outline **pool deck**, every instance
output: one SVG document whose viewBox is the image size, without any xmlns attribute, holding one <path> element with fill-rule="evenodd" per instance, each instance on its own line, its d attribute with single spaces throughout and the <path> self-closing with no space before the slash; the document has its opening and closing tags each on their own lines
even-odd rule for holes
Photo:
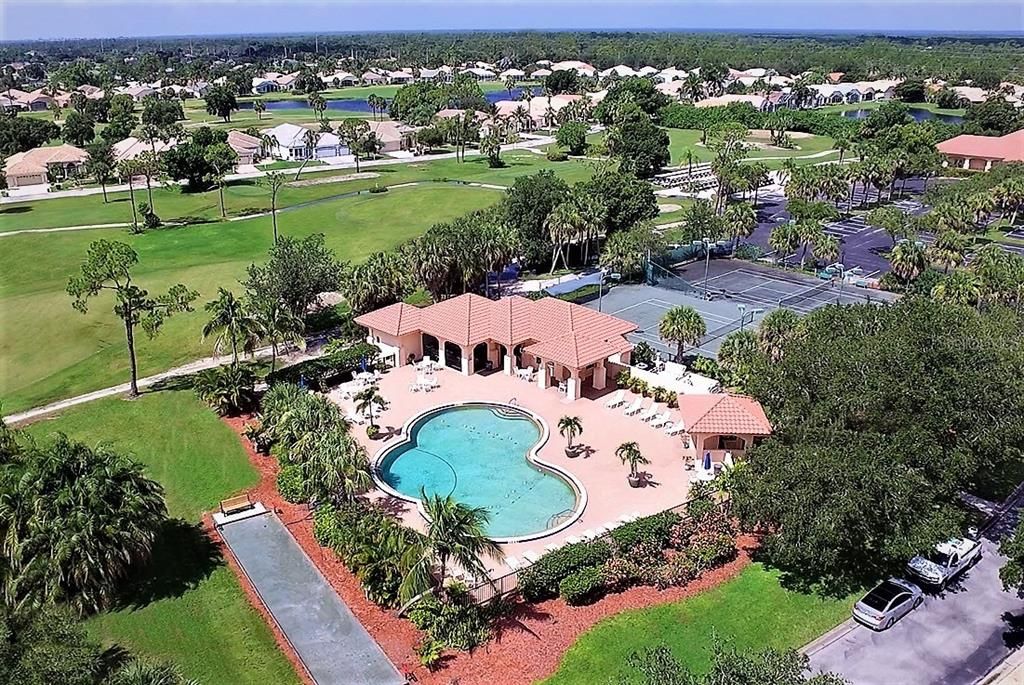
<svg viewBox="0 0 1024 685">
<path fill-rule="evenodd" d="M 412 392 L 408 387 L 416 380 L 416 370 L 409 365 L 386 373 L 379 382 L 379 392 L 390 404 L 376 419 L 386 437 L 374 441 L 367 438 L 361 426 L 352 430 L 372 458 L 384 448 L 397 443 L 407 421 L 425 411 L 441 405 L 471 401 L 507 403 L 514 398 L 516 404 L 539 415 L 548 425 L 551 437 L 538 451 L 538 458 L 571 473 L 587 491 L 588 500 L 582 515 L 576 522 L 557 533 L 530 541 L 502 544 L 505 555 L 520 558 L 527 550 L 542 554 L 546 545 L 564 543 L 567 538 L 601 526 L 629 514 L 650 515 L 686 501 L 693 471 L 686 471 L 681 437 L 668 437 L 662 429 L 656 429 L 634 417 L 623 416 L 622 408 L 610 409 L 604 405 L 614 392 L 613 386 L 604 393 L 570 402 L 554 388 L 542 389 L 533 383 L 499 373 L 465 376 L 451 369 L 436 372 L 440 387 L 430 392 Z M 639 468 L 649 474 L 645 487 L 631 488 L 626 481 L 628 470 L 615 455 L 616 447 L 627 441 L 635 441 L 651 464 Z M 579 416 L 583 426 L 583 435 L 576 441 L 591 449 L 575 458 L 565 456 L 566 440 L 558 434 L 557 423 L 565 415 Z M 388 505 L 411 527 L 423 531 L 425 523 L 413 504 L 378 491 L 375 496 L 389 499 Z M 493 578 L 509 569 L 503 562 L 490 561 L 488 565 Z M 352 407 L 351 401 L 342 400 L 336 392 L 330 396 L 347 411 Z M 627 405 L 635 396 L 626 392 Z"/>
</svg>

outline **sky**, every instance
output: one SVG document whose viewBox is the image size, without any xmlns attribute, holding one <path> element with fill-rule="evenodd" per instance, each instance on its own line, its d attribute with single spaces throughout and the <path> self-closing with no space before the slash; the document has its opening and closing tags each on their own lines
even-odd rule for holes
<svg viewBox="0 0 1024 685">
<path fill-rule="evenodd" d="M 133 37 L 174 35 L 294 33 L 299 32 L 508 29 L 648 29 L 853 30 L 894 33 L 922 32 L 1024 32 L 1024 0 L 785 0 L 641 0 L 635 3 L 621 0 L 403 0 L 199 0 L 0 0 L 0 40 Z"/>
</svg>

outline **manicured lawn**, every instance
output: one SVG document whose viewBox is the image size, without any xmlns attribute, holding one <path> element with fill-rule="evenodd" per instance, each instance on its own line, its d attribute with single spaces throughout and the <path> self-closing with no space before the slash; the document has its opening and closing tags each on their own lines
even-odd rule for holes
<svg viewBox="0 0 1024 685">
<path fill-rule="evenodd" d="M 876 109 L 882 105 L 884 101 L 870 101 L 868 102 L 826 106 L 820 109 L 826 112 L 835 112 L 840 113 L 846 111 L 853 111 L 861 109 L 869 110 Z M 946 109 L 938 107 L 935 103 L 923 102 L 925 103 L 905 103 L 911 108 L 929 110 L 931 113 L 955 116 L 963 116 L 967 110 L 959 108 Z"/>
<path fill-rule="evenodd" d="M 702 132 L 697 130 L 668 128 L 670 142 L 671 163 L 675 165 L 685 164 L 687 150 L 692 150 L 695 157 L 694 162 L 711 160 L 714 155 L 708 147 L 701 145 Z M 811 136 L 804 138 L 794 138 L 796 149 L 763 148 L 755 147 L 748 150 L 747 158 L 801 157 L 832 149 L 833 139 L 822 136 Z M 750 141 L 764 143 L 765 139 L 757 138 Z M 831 157 L 824 156 L 813 161 L 822 161 Z"/>
<path fill-rule="evenodd" d="M 126 381 L 127 363 L 123 329 L 111 311 L 112 299 L 99 296 L 84 316 L 74 311 L 64 290 L 68 277 L 77 270 L 91 241 L 101 238 L 126 241 L 139 253 L 139 264 L 134 272 L 135 281 L 155 294 L 179 281 L 200 292 L 195 311 L 169 319 L 161 335 L 151 341 L 141 334 L 137 337 L 140 375 L 148 375 L 211 353 L 211 343 L 201 341 L 200 331 L 206 315 L 201 309 L 220 285 L 240 292 L 239 280 L 250 263 L 263 261 L 273 238 L 270 217 L 156 230 L 137 236 L 115 228 L 46 234 L 26 234 L 4 238 L 0 255 L 0 310 L 3 314 L 4 334 L 0 350 L 0 396 L 8 413 Z M 334 200 L 279 213 L 280 233 L 297 237 L 323 232 L 329 245 L 342 260 L 361 260 L 372 252 L 388 249 L 423 232 L 429 226 L 493 204 L 501 197 L 501 191 L 446 184 L 432 184 Z"/>
<path fill-rule="evenodd" d="M 259 168 L 263 170 L 276 170 L 295 169 L 303 167 L 303 162 L 298 161 L 278 160 L 273 162 L 259 165 Z M 325 163 L 320 160 L 310 160 L 305 163 L 304 168 L 321 166 Z"/>
<path fill-rule="evenodd" d="M 379 177 L 313 185 L 288 185 L 279 192 L 278 206 L 283 207 L 372 187 L 377 184 L 390 185 L 415 181 L 446 179 L 474 181 L 509 186 L 516 177 L 548 168 L 571 183 L 588 178 L 593 172 L 588 164 L 577 161 L 550 163 L 542 156 L 523 151 L 513 151 L 501 155 L 507 166 L 499 169 L 489 169 L 485 158 L 471 157 L 461 164 L 451 158 L 364 168 L 364 172 L 375 172 Z M 131 210 L 128 192 L 109 193 L 109 202 L 104 204 L 102 195 L 58 198 L 0 205 L 0 232 L 39 228 L 131 222 Z M 154 209 L 164 221 L 205 220 L 217 221 L 221 218 L 217 190 L 189 194 L 176 187 L 154 189 Z M 268 210 L 270 205 L 269 192 L 254 180 L 248 179 L 230 183 L 225 190 L 225 205 L 229 216 Z M 354 168 L 303 174 L 299 182 L 327 178 L 345 178 L 355 174 Z M 136 188 L 136 202 L 147 199 L 144 187 L 140 192 Z"/>
<path fill-rule="evenodd" d="M 545 681 L 545 685 L 568 685 L 611 682 L 634 682 L 629 679 L 635 675 L 624 663 L 628 655 L 646 647 L 665 644 L 684 665 L 697 672 L 705 672 L 710 664 L 714 634 L 740 649 L 779 648 L 798 648 L 848 617 L 854 598 L 830 600 L 783 590 L 776 575 L 759 564 L 752 564 L 736 578 L 712 590 L 676 603 L 622 613 L 604 621 L 583 635 L 566 654 L 557 672 Z"/>
<path fill-rule="evenodd" d="M 144 464 L 148 475 L 163 484 L 170 514 L 175 519 L 158 538 L 152 563 L 140 571 L 116 609 L 91 618 L 87 624 L 94 636 L 107 644 L 117 643 L 138 654 L 177 663 L 186 675 L 205 683 L 298 683 L 298 678 L 278 648 L 267 625 L 249 604 L 237 580 L 198 523 L 202 512 L 213 508 L 218 501 L 255 484 L 259 480 L 235 434 L 187 390 L 146 393 L 136 402 L 113 397 L 72 408 L 54 418 L 33 424 L 27 430 L 39 440 L 59 431 L 92 445 L 102 440 Z"/>
</svg>

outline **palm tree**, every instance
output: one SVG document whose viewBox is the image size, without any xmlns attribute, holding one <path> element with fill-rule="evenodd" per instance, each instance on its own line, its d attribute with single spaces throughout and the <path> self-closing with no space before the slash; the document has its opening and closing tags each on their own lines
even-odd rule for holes
<svg viewBox="0 0 1024 685">
<path fill-rule="evenodd" d="M 382 409 L 386 408 L 387 404 L 386 400 L 379 393 L 379 388 L 375 385 L 370 385 L 358 393 L 355 397 L 355 407 L 356 411 L 364 414 L 369 418 L 369 427 L 376 428 L 374 421 L 376 408 Z"/>
<path fill-rule="evenodd" d="M 629 479 L 631 484 L 639 480 L 639 475 L 637 469 L 638 465 L 646 465 L 651 464 L 649 460 L 643 456 L 636 441 L 631 441 L 622 444 L 616 449 L 615 453 L 622 463 L 629 466 Z"/>
<path fill-rule="evenodd" d="M 134 160 L 127 159 L 120 162 L 117 167 L 119 175 L 123 178 L 127 178 L 129 187 L 131 210 L 132 208 L 132 225 L 133 231 L 138 231 L 138 219 L 134 191 L 133 178 L 138 172 L 138 166 Z"/>
<path fill-rule="evenodd" d="M 279 191 L 286 183 L 286 178 L 282 172 L 268 171 L 265 177 L 259 182 L 270 190 L 273 233 L 273 239 L 275 245 L 278 241 L 277 206 L 277 199 Z"/>
<path fill-rule="evenodd" d="M 951 230 L 942 230 L 937 233 L 934 241 L 926 250 L 927 257 L 933 262 L 942 266 L 944 273 L 949 273 L 950 269 L 954 268 L 963 264 L 965 260 L 968 247 L 968 240 L 966 236 Z"/>
<path fill-rule="evenodd" d="M 256 113 L 258 120 L 262 120 L 262 114 L 267 110 L 266 103 L 261 99 L 257 98 L 253 103 L 253 111 Z"/>
<path fill-rule="evenodd" d="M 739 240 L 750 236 L 758 226 L 755 208 L 748 202 L 739 202 L 727 206 L 723 216 L 729 235 L 733 237 L 733 253 L 738 248 Z"/>
<path fill-rule="evenodd" d="M 517 82 L 515 78 L 510 76 L 506 79 L 504 84 L 505 88 L 508 93 L 510 100 L 513 96 L 512 91 L 516 88 Z"/>
<path fill-rule="evenodd" d="M 501 547 L 487 536 L 486 529 L 489 522 L 489 515 L 486 509 L 466 505 L 455 501 L 451 496 L 427 495 L 425 491 L 421 491 L 421 499 L 424 513 L 427 520 L 426 532 L 416 544 L 412 546 L 403 565 L 408 570 L 401 584 L 400 594 L 406 601 L 434 586 L 443 592 L 449 562 L 454 562 L 471 574 L 478 576 L 487 576 L 487 570 L 483 561 L 484 557 L 499 560 L 503 558 Z M 436 586 L 432 581 L 436 569 Z"/>
<path fill-rule="evenodd" d="M 767 313 L 759 324 L 757 334 L 760 348 L 774 363 L 782 358 L 786 343 L 798 332 L 799 317 L 795 312 L 784 308 L 776 308 Z"/>
<path fill-rule="evenodd" d="M 369 461 L 365 450 L 352 438 L 346 426 L 337 425 L 317 435 L 302 455 L 301 468 L 306 491 L 314 502 L 328 502 L 335 505 L 353 500 L 355 496 L 368 490 L 372 485 Z"/>
<path fill-rule="evenodd" d="M 133 659 L 127 663 L 123 665 L 105 681 L 108 685 L 198 685 L 198 681 L 184 678 L 173 664 L 159 663 L 153 663 L 139 659 Z"/>
<path fill-rule="evenodd" d="M 813 253 L 816 258 L 821 260 L 827 264 L 833 263 L 839 260 L 840 252 L 840 244 L 838 240 L 835 236 L 823 232 L 813 241 Z"/>
<path fill-rule="evenodd" d="M 706 323 L 697 310 L 689 306 L 681 305 L 669 310 L 660 321 L 659 328 L 659 334 L 664 340 L 677 344 L 676 361 L 681 360 L 684 348 L 687 344 L 696 346 L 707 333 Z"/>
<path fill-rule="evenodd" d="M 607 221 L 608 209 L 605 203 L 591 193 L 580 190 L 574 190 L 572 200 L 576 204 L 578 220 L 577 224 L 583 244 L 583 264 L 589 264 L 590 245 L 599 239 L 604 230 Z"/>
<path fill-rule="evenodd" d="M 239 345 L 250 354 L 255 348 L 260 336 L 260 328 L 241 300 L 235 298 L 232 292 L 220 287 L 217 299 L 207 303 L 204 309 L 212 315 L 202 329 L 202 335 L 204 340 L 210 336 L 216 336 L 214 348 L 216 353 L 220 353 L 226 344 L 230 343 L 232 354 L 232 364 L 237 366 Z"/>
<path fill-rule="evenodd" d="M 788 257 L 800 244 L 800 236 L 794 224 L 786 223 L 775 227 L 771 232 L 769 236 L 769 246 L 775 251 L 776 255 L 782 255 L 781 260 L 782 264 L 785 268 Z M 776 257 L 777 262 L 780 258 Z"/>
<path fill-rule="evenodd" d="M 679 91 L 681 97 L 691 102 L 695 102 L 701 99 L 704 93 L 704 85 L 699 74 L 694 72 L 687 74 L 682 86 Z"/>
<path fill-rule="evenodd" d="M 905 283 L 909 283 L 916 279 L 924 270 L 926 266 L 926 257 L 924 248 L 921 242 L 904 239 L 898 242 L 890 252 L 889 259 L 893 272 Z"/>
<path fill-rule="evenodd" d="M 823 230 L 820 222 L 816 220 L 803 220 L 796 223 L 794 227 L 802 247 L 800 258 L 800 264 L 802 268 L 805 263 L 806 253 L 811 245 L 821 240 L 823 234 Z"/>
<path fill-rule="evenodd" d="M 149 558 L 154 541 L 167 516 L 162 487 L 145 476 L 143 467 L 102 444 L 92 448 L 58 433 L 49 445 L 31 447 L 19 468 L 19 477 L 11 480 L 0 497 L 0 520 L 4 521 L 5 600 L 12 606 L 56 601 L 66 603 L 81 614 L 107 606 L 130 571 Z"/>
<path fill-rule="evenodd" d="M 573 442 L 576 437 L 582 434 L 583 430 L 582 422 L 579 417 L 566 415 L 559 420 L 558 427 L 560 435 L 567 439 L 567 452 L 571 451 L 575 451 Z"/>
<path fill-rule="evenodd" d="M 833 149 L 839 151 L 839 158 L 838 163 L 842 165 L 846 151 L 850 149 L 852 142 L 847 135 L 843 134 L 844 135 L 838 135 L 834 140 L 833 145 Z"/>
<path fill-rule="evenodd" d="M 279 350 L 282 345 L 292 344 L 297 346 L 301 349 L 305 349 L 305 339 L 304 335 L 305 325 L 302 317 L 298 316 L 276 299 L 267 298 L 266 302 L 257 303 L 253 313 L 262 341 L 270 343 L 272 356 L 270 371 L 274 371 Z"/>
<path fill-rule="evenodd" d="M 556 206 L 545 220 L 544 227 L 552 244 L 552 256 L 551 273 L 555 272 L 560 257 L 563 264 L 567 267 L 566 246 L 579 232 L 581 220 L 577 204 L 568 200 Z"/>
<path fill-rule="evenodd" d="M 979 306 L 982 299 L 982 286 L 981 279 L 974 273 L 968 270 L 957 270 L 935 285 L 931 291 L 931 296 L 936 300 L 943 303 L 967 306 Z"/>
<path fill-rule="evenodd" d="M 323 114 L 327 108 L 327 104 L 323 97 L 318 92 L 309 96 L 308 100 L 310 107 L 318 120 L 323 120 Z"/>
</svg>

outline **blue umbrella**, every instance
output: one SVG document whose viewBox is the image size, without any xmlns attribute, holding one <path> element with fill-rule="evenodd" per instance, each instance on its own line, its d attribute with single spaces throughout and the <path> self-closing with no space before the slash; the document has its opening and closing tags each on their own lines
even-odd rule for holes
<svg viewBox="0 0 1024 685">
<path fill-rule="evenodd" d="M 364 372 L 367 371 L 367 361 L 365 356 L 363 356 L 360 360 L 360 370 Z"/>
<path fill-rule="evenodd" d="M 706 470 L 712 470 L 712 457 L 710 451 L 706 451 L 704 455 L 703 464 L 703 468 Z"/>
</svg>

